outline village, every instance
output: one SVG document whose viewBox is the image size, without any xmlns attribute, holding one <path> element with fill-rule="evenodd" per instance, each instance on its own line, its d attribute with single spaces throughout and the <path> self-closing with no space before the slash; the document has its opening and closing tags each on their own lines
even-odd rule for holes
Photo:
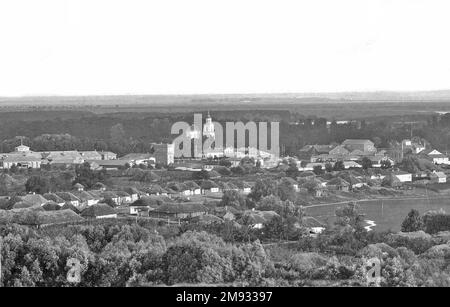
<svg viewBox="0 0 450 307">
<path fill-rule="evenodd" d="M 445 38 L 450 27 L 450 1 L 260 1 L 48 1 L 2 1 L 0 12 L 2 45 L 0 57 L 0 288 L 142 288 L 153 304 L 156 298 L 168 303 L 274 303 L 282 300 L 299 301 L 301 289 L 349 287 L 450 287 L 450 44 Z"/>
<path fill-rule="evenodd" d="M 376 148 L 373 141 L 365 139 L 348 139 L 339 144 L 314 144 L 303 146 L 295 157 L 275 157 L 250 148 L 235 152 L 232 156 L 203 153 L 202 158 L 190 159 L 174 156 L 174 144 L 152 144 L 152 153 L 133 153 L 118 157 L 114 152 L 98 151 L 57 151 L 35 152 L 22 143 L 16 147 L 14 152 L 1 154 L 2 180 L 16 186 L 17 193 L 0 196 L 0 221 L 43 227 L 47 225 L 81 223 L 94 219 L 150 219 L 169 224 L 195 223 L 206 224 L 234 221 L 237 225 L 261 229 L 275 217 L 280 217 L 280 204 L 272 199 L 270 204 L 261 205 L 263 198 L 276 195 L 278 200 L 300 208 L 314 204 L 350 201 L 366 198 L 398 197 L 440 194 L 450 189 L 447 183 L 450 162 L 447 155 L 425 145 L 426 141 L 415 139 L 402 141 L 387 149 Z M 69 171 L 69 184 L 62 188 L 49 187 L 43 172 L 57 174 Z M 312 234 L 324 229 L 324 222 L 306 215 L 301 218 L 302 226 L 308 226 Z"/>
</svg>

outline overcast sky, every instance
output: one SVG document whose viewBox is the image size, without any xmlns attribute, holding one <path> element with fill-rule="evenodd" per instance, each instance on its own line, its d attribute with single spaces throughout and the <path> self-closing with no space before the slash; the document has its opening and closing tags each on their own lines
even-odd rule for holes
<svg viewBox="0 0 450 307">
<path fill-rule="evenodd" d="M 292 0 L 162 0 L 158 1 L 106 0 L 0 0 L 0 96 L 43 95 L 237 93 L 303 92 L 386 90 L 419 90 L 450 89 L 450 0 L 313 0 L 308 1 Z"/>
</svg>

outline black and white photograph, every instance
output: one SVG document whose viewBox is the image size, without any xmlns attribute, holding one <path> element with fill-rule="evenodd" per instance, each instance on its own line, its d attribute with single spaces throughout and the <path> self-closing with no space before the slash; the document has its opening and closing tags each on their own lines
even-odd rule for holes
<svg viewBox="0 0 450 307">
<path fill-rule="evenodd" d="M 0 0 L 0 288 L 145 288 L 145 295 L 162 298 L 169 303 L 200 304 L 270 303 L 305 295 L 307 288 L 335 288 L 450 287 L 450 2 L 442 0 L 226 0 Z"/>
</svg>

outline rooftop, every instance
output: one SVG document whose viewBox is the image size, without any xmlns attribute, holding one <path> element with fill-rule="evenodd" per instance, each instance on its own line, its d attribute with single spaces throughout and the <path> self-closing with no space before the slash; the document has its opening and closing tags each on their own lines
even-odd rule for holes
<svg viewBox="0 0 450 307">
<path fill-rule="evenodd" d="M 103 203 L 99 203 L 91 206 L 85 209 L 81 212 L 81 216 L 86 217 L 96 217 L 110 215 L 116 214 L 115 210 L 111 207 L 108 205 Z"/>
</svg>

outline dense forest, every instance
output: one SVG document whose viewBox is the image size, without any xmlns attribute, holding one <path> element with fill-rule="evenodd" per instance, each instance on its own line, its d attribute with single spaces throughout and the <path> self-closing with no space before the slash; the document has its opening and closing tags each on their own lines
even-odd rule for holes
<svg viewBox="0 0 450 307">
<path fill-rule="evenodd" d="M 77 112 L 73 113 L 69 112 L 63 116 L 58 113 L 50 112 L 45 115 L 36 112 L 36 116 L 26 116 L 19 112 L 1 114 L 0 129 L 0 152 L 10 152 L 21 142 L 17 136 L 22 136 L 24 143 L 36 151 L 49 150 L 108 150 L 116 152 L 120 155 L 132 152 L 148 152 L 150 148 L 149 142 L 169 142 L 177 136 L 171 134 L 171 127 L 173 123 L 180 121 L 193 123 L 193 113 L 176 113 L 172 114 L 154 113 L 114 113 L 98 115 L 87 112 Z M 331 118 L 323 118 L 315 116 L 305 116 L 300 113 L 290 113 L 286 111 L 275 111 L 261 110 L 259 111 L 241 111 L 238 116 L 234 111 L 227 112 L 223 111 L 213 114 L 213 119 L 223 123 L 227 121 L 280 121 L 280 142 L 285 154 L 294 155 L 306 144 L 329 144 L 335 142 L 340 142 L 348 138 L 364 138 L 373 140 L 378 147 L 387 148 L 391 141 L 397 141 L 414 136 L 426 139 L 434 147 L 445 152 L 450 144 L 450 114 L 438 115 L 426 115 L 403 118 L 385 116 L 372 118 L 344 124 L 338 124 Z M 419 125 L 412 125 L 407 121 L 413 119 L 424 123 Z M 327 121 L 331 121 L 331 125 L 327 126 Z"/>
<path fill-rule="evenodd" d="M 251 286 L 367 286 L 374 285 L 367 275 L 372 266 L 367 261 L 375 257 L 380 260 L 380 286 L 450 286 L 450 257 L 449 234 L 439 230 L 448 229 L 449 216 L 439 212 L 429 213 L 421 217 L 412 210 L 401 226 L 404 233 L 368 232 L 362 226 L 362 217 L 356 206 L 349 206 L 336 210 L 337 222 L 317 237 L 303 236 L 294 241 L 280 242 L 280 233 L 285 230 L 278 224 L 269 224 L 264 231 L 245 227 L 237 227 L 233 221 L 222 224 L 193 224 L 170 226 L 147 221 L 125 222 L 118 220 L 91 221 L 82 225 L 53 226 L 39 229 L 11 224 L 0 226 L 0 234 L 2 241 L 2 286 L 141 286 L 185 284 Z M 71 283 L 68 279 L 69 273 L 79 277 L 78 283 Z M 78 262 L 74 272 L 73 265 Z"/>
</svg>

